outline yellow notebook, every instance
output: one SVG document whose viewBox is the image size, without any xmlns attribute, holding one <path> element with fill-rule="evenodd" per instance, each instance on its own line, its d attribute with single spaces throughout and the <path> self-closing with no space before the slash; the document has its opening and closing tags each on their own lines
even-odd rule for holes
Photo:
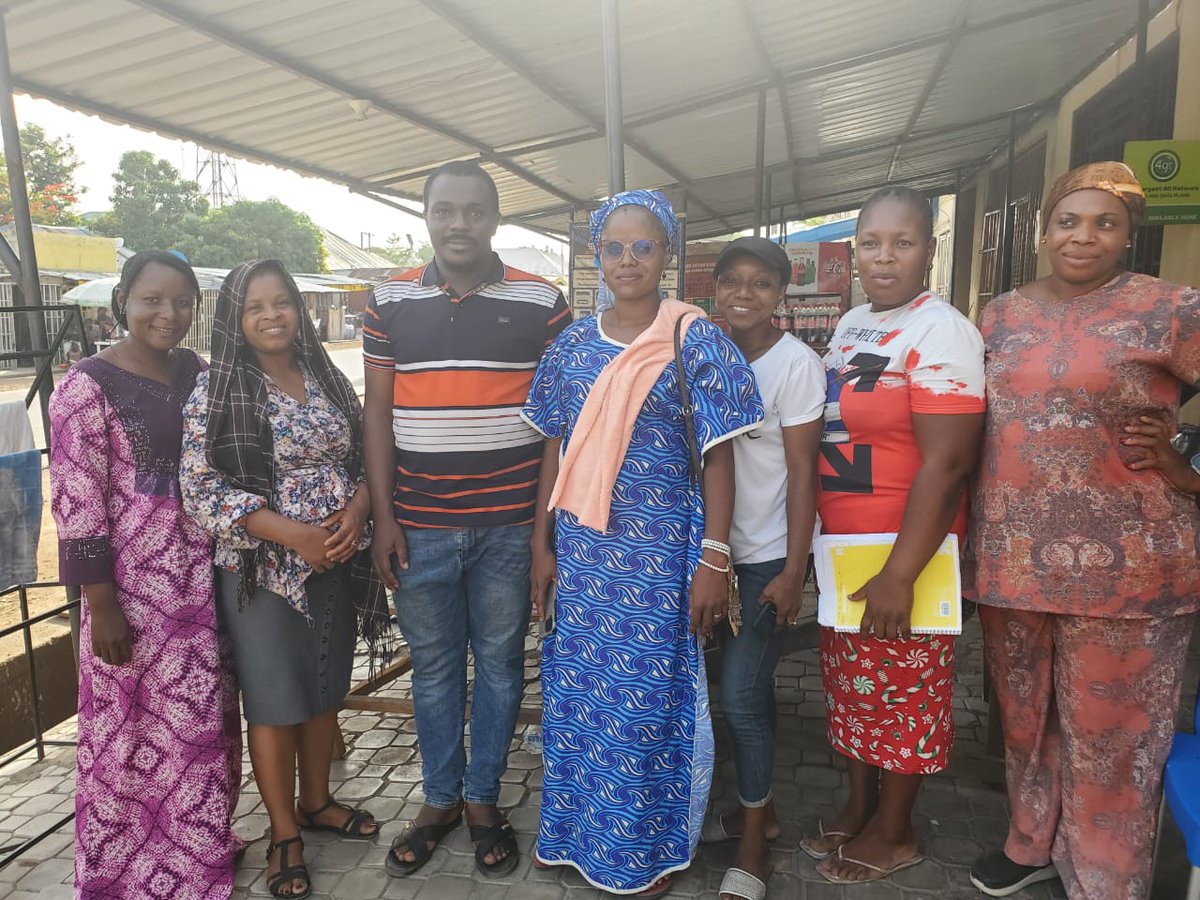
<svg viewBox="0 0 1200 900">
<path fill-rule="evenodd" d="M 897 536 L 892 534 L 828 535 L 823 534 L 814 539 L 813 550 L 819 592 L 818 623 L 845 632 L 859 630 L 865 606 L 865 602 L 852 602 L 847 598 L 883 568 Z M 914 591 L 914 604 L 911 622 L 913 632 L 921 634 L 960 634 L 962 630 L 961 577 L 958 538 L 950 533 L 918 578 Z"/>
</svg>

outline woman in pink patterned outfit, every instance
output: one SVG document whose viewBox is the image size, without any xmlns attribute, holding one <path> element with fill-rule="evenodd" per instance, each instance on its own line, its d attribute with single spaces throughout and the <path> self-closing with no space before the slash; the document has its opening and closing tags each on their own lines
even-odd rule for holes
<svg viewBox="0 0 1200 900">
<path fill-rule="evenodd" d="M 1043 237 L 1051 274 L 990 301 L 982 316 L 988 408 L 983 453 L 973 507 L 972 536 L 977 559 L 977 590 L 986 657 L 1003 724 L 1011 821 L 1004 847 L 976 862 L 971 881 L 986 896 L 1007 897 L 1034 883 L 1061 877 L 1070 900 L 1146 900 L 1150 891 L 1163 766 L 1171 747 L 1188 647 L 1200 602 L 1200 509 L 1199 455 L 1188 463 L 1165 440 L 1175 430 L 1181 386 L 1200 384 L 1200 295 L 1194 289 L 1122 270 L 1121 264 L 1145 209 L 1144 191 L 1125 163 L 1097 161 L 1069 172 L 1055 181 L 1043 206 Z"/>
<path fill-rule="evenodd" d="M 58 526 L 61 579 L 83 589 L 79 693 L 75 868 L 77 898 L 185 898 L 217 900 L 231 896 L 235 856 L 242 845 L 230 827 L 240 781 L 240 725 L 234 683 L 222 651 L 213 596 L 211 540 L 181 510 L 178 470 L 182 431 L 182 407 L 204 365 L 193 352 L 176 347 L 191 325 L 199 291 L 193 271 L 179 256 L 152 250 L 129 259 L 113 300 L 114 313 L 129 335 L 118 344 L 73 366 L 54 392 L 50 405 L 52 510 Z"/>
</svg>

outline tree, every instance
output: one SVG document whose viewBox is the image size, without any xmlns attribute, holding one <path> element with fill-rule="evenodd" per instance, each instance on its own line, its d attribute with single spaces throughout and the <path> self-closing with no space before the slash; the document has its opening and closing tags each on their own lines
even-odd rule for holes
<svg viewBox="0 0 1200 900">
<path fill-rule="evenodd" d="M 36 124 L 28 124 L 19 131 L 32 221 L 37 224 L 58 225 L 76 225 L 80 220 L 75 208 L 80 190 L 75 181 L 75 173 L 80 163 L 74 147 L 64 138 L 48 139 L 44 130 Z M 13 210 L 11 194 L 4 157 L 0 154 L 0 223 L 7 224 L 13 221 Z"/>
<path fill-rule="evenodd" d="M 398 234 L 394 234 L 389 237 L 386 245 L 382 248 L 372 248 L 372 251 L 381 255 L 390 260 L 397 266 L 418 267 L 433 258 L 433 248 L 428 241 L 423 242 L 415 248 L 410 246 L 409 239 Z"/>
<path fill-rule="evenodd" d="M 213 211 L 206 216 L 191 239 L 182 243 L 181 247 L 194 265 L 230 268 L 248 260 L 260 258 L 278 258 L 288 270 L 296 272 L 317 272 L 325 270 L 325 253 L 322 233 L 308 216 L 289 207 L 277 199 L 272 198 L 262 202 L 239 201 Z"/>
<path fill-rule="evenodd" d="M 177 248 L 194 237 L 209 206 L 195 182 L 183 179 L 177 169 L 165 160 L 157 159 L 149 151 L 131 151 L 124 154 L 114 175 L 113 209 L 93 222 L 93 229 L 108 236 L 123 238 L 127 246 L 137 250 Z"/>
<path fill-rule="evenodd" d="M 50 185 L 61 185 L 67 192 L 78 195 L 80 191 L 75 182 L 75 173 L 80 163 L 75 148 L 63 138 L 48 139 L 44 130 L 38 125 L 29 123 L 20 130 L 20 141 L 25 164 L 26 178 L 31 188 L 39 191 Z"/>
</svg>

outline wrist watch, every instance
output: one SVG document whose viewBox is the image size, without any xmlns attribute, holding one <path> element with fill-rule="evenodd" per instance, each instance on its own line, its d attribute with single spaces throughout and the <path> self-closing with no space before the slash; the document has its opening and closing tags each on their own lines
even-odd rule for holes
<svg viewBox="0 0 1200 900">
<path fill-rule="evenodd" d="M 1189 464 L 1192 470 L 1198 475 L 1200 475 L 1200 452 L 1190 457 Z"/>
</svg>

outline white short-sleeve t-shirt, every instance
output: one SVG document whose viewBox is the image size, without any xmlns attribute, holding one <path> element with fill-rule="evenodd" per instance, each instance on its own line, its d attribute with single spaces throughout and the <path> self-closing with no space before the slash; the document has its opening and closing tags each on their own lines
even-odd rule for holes
<svg viewBox="0 0 1200 900">
<path fill-rule="evenodd" d="M 768 351 L 751 363 L 765 409 L 764 423 L 753 431 L 736 437 L 733 442 L 735 469 L 735 505 L 730 540 L 734 563 L 757 563 L 783 558 L 787 552 L 787 525 L 786 508 L 787 478 L 782 429 L 819 420 L 824 414 L 826 377 L 822 361 L 811 348 L 786 332 Z"/>
</svg>

